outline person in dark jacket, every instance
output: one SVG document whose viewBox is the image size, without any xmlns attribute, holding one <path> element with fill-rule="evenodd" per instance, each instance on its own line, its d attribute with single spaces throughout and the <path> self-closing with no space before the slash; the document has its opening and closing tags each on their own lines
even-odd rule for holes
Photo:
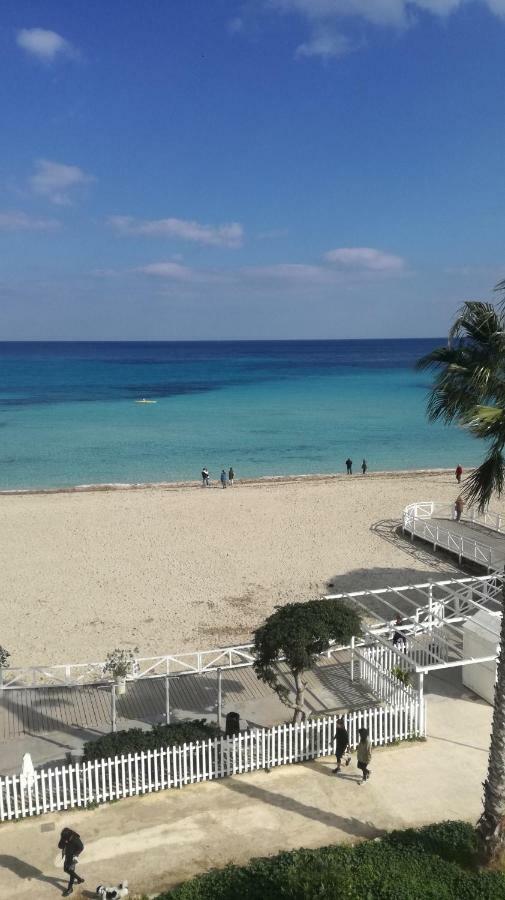
<svg viewBox="0 0 505 900">
<path fill-rule="evenodd" d="M 64 828 L 61 833 L 58 847 L 62 852 L 64 863 L 64 871 L 69 877 L 69 883 L 67 889 L 63 892 L 63 896 L 69 896 L 73 891 L 74 881 L 81 885 L 84 881 L 84 878 L 80 877 L 75 870 L 79 855 L 83 852 L 84 846 L 79 834 L 69 828 Z"/>
<path fill-rule="evenodd" d="M 337 766 L 332 772 L 337 773 L 340 771 L 342 758 L 349 749 L 349 739 L 348 732 L 345 726 L 345 722 L 343 716 L 337 719 L 335 734 L 333 740 L 336 745 L 336 750 Z M 348 766 L 351 759 L 350 754 L 346 760 L 345 765 Z"/>
<path fill-rule="evenodd" d="M 348 475 L 352 475 L 352 458 L 348 457 L 345 464 L 346 466 L 347 473 Z"/>
</svg>

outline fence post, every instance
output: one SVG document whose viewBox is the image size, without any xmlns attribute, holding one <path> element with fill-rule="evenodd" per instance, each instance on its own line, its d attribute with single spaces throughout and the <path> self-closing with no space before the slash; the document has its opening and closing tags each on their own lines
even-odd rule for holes
<svg viewBox="0 0 505 900">
<path fill-rule="evenodd" d="M 168 673 L 165 677 L 165 718 L 167 726 L 170 722 L 170 679 Z"/>
<path fill-rule="evenodd" d="M 354 681 L 354 661 L 355 651 L 354 653 L 355 645 L 355 638 L 353 635 L 351 638 L 351 681 Z"/>
<path fill-rule="evenodd" d="M 419 725 L 420 735 L 424 736 L 425 727 L 424 714 L 424 673 L 420 671 L 418 680 L 419 698 L 419 702 L 420 706 L 419 711 Z"/>
<path fill-rule="evenodd" d="M 117 732 L 116 719 L 116 684 L 117 683 L 113 682 L 111 692 L 111 702 L 112 724 L 112 732 Z"/>
<path fill-rule="evenodd" d="M 218 692 L 217 701 L 217 720 L 218 728 L 222 731 L 222 669 L 219 667 L 217 670 L 217 694 Z"/>
</svg>

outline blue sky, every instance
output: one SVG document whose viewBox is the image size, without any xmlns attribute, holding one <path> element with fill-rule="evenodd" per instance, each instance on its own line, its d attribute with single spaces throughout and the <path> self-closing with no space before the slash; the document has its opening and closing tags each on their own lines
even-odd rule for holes
<svg viewBox="0 0 505 900">
<path fill-rule="evenodd" d="M 505 143 L 505 0 L 148 0 L 89 0 L 3 0 L 0 16 L 0 113 L 0 338 L 5 339 L 157 339 L 438 336 L 443 334 L 463 299 L 490 299 L 493 285 L 505 275 L 504 231 Z"/>
</svg>

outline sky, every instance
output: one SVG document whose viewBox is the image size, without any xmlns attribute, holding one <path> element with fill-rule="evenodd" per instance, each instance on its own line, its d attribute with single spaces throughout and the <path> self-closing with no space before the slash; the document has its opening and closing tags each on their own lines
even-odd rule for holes
<svg viewBox="0 0 505 900">
<path fill-rule="evenodd" d="M 492 287 L 505 276 L 505 0 L 144 0 L 3 0 L 0 10 L 0 340 L 137 340 L 404 337 L 443 336 L 464 299 L 497 299 Z"/>
</svg>

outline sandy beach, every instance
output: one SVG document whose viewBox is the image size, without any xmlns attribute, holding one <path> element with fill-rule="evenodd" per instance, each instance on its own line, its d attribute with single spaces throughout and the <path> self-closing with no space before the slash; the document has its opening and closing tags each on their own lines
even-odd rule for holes
<svg viewBox="0 0 505 900">
<path fill-rule="evenodd" d="M 137 490 L 94 491 L 0 496 L 0 518 L 3 542 L 3 573 L 0 603 L 1 643 L 11 652 L 11 666 L 100 660 L 115 646 L 138 647 L 142 656 L 246 642 L 255 626 L 280 603 L 319 596 L 324 593 L 410 583 L 453 575 L 458 570 L 449 562 L 396 537 L 394 531 L 405 505 L 415 500 L 453 501 L 459 492 L 452 472 L 437 471 L 291 479 L 237 484 L 232 488 L 175 485 Z M 505 503 L 494 502 L 491 507 L 505 513 Z"/>
</svg>

